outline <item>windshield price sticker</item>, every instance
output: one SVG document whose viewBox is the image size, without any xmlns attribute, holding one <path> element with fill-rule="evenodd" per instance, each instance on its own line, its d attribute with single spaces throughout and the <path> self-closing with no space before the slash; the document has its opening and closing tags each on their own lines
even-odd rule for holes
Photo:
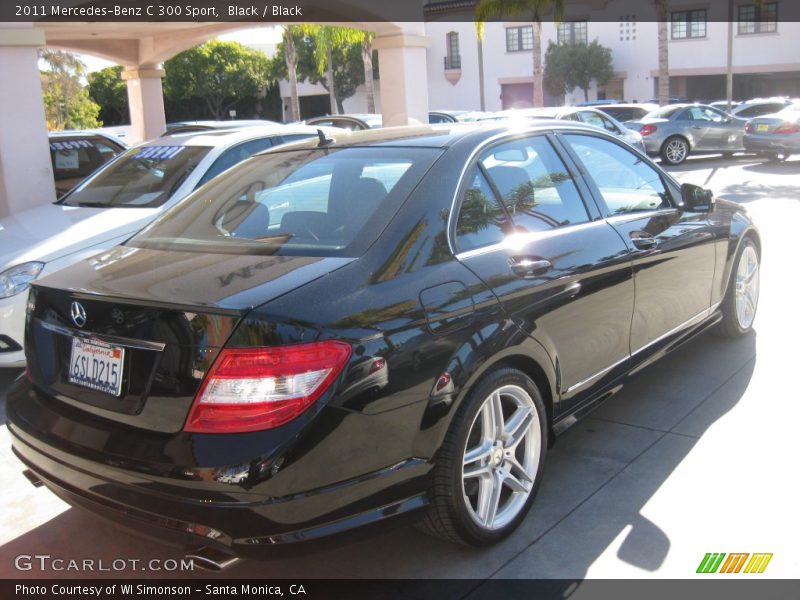
<svg viewBox="0 0 800 600">
<path fill-rule="evenodd" d="M 166 160 L 174 157 L 184 149 L 184 146 L 151 146 L 140 149 L 132 158 L 160 160 Z"/>
</svg>

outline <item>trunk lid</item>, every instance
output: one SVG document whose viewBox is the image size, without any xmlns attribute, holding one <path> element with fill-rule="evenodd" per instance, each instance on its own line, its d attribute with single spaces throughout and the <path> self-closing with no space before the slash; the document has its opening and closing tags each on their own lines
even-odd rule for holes
<svg viewBox="0 0 800 600">
<path fill-rule="evenodd" d="M 81 262 L 33 284 L 26 335 L 26 351 L 32 382 L 58 401 L 127 425 L 162 432 L 180 431 L 207 369 L 248 310 L 342 267 L 354 259 L 338 258 L 234 255 L 172 252 L 120 247 Z"/>
</svg>

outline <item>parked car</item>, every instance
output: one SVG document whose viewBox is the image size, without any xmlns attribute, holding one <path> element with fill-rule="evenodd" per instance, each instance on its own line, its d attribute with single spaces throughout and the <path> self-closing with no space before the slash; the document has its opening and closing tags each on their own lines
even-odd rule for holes
<svg viewBox="0 0 800 600">
<path fill-rule="evenodd" d="M 594 108 L 600 110 L 613 118 L 623 124 L 627 121 L 637 120 L 642 118 L 649 113 L 659 108 L 658 104 L 619 103 L 615 104 L 594 105 Z"/>
<path fill-rule="evenodd" d="M 690 103 L 693 101 L 687 97 L 675 96 L 675 97 L 671 96 L 666 100 L 668 100 L 667 105 L 676 104 L 681 104 Z M 646 101 L 645 103 L 650 104 L 655 104 L 660 106 L 660 100 L 657 96 Z"/>
<path fill-rule="evenodd" d="M 474 122 L 485 116 L 487 113 L 479 111 L 463 110 L 437 110 L 429 112 L 429 124 L 451 123 L 458 122 Z"/>
<path fill-rule="evenodd" d="M 793 154 L 800 153 L 800 102 L 789 106 L 774 114 L 756 117 L 748 121 L 745 128 L 744 145 L 747 152 L 753 152 L 774 161 L 783 161 Z"/>
<path fill-rule="evenodd" d="M 575 106 L 582 107 L 596 107 L 602 105 L 620 104 L 623 101 L 619 100 L 613 99 L 601 99 L 591 100 L 580 102 L 575 104 Z"/>
<path fill-rule="evenodd" d="M 41 482 L 68 501 L 147 534 L 178 540 L 199 556 L 257 556 L 267 548 L 308 540 L 415 512 L 426 530 L 449 540 L 484 546 L 508 536 L 524 519 L 541 482 L 546 453 L 552 439 L 625 383 L 628 375 L 714 325 L 734 338 L 751 331 L 758 298 L 760 237 L 742 207 L 675 179 L 615 136 L 577 122 L 546 120 L 537 122 L 385 129 L 269 150 L 225 172 L 121 246 L 33 283 L 29 302 L 27 372 L 7 393 L 8 434 L 32 481 Z"/>
<path fill-rule="evenodd" d="M 125 150 L 128 146 L 121 140 L 109 134 L 92 131 L 82 131 L 72 130 L 66 131 L 49 132 L 48 136 L 57 198 L 62 196 L 82 181 L 98 168 Z"/>
<path fill-rule="evenodd" d="M 304 121 L 305 124 L 315 126 L 332 127 L 354 131 L 383 128 L 382 115 L 378 114 L 347 114 L 345 115 L 333 115 L 321 116 L 310 118 Z M 416 119 L 410 118 L 408 124 L 417 125 L 421 124 Z"/>
<path fill-rule="evenodd" d="M 645 153 L 642 136 L 637 132 L 629 129 L 609 115 L 602 111 L 592 107 L 545 107 L 539 108 L 515 109 L 493 113 L 482 120 L 527 119 L 537 119 L 546 118 L 582 122 L 607 131 L 625 141 Z"/>
<path fill-rule="evenodd" d="M 718 109 L 703 104 L 677 104 L 662 107 L 638 120 L 625 122 L 625 126 L 639 132 L 643 137 L 647 152 L 652 155 L 659 155 L 664 162 L 671 165 L 682 164 L 690 154 L 713 153 L 721 153 L 727 157 L 744 150 L 743 139 L 746 120 L 732 116 Z"/>
<path fill-rule="evenodd" d="M 108 249 L 129 237 L 205 182 L 254 153 L 276 145 L 318 135 L 316 128 L 276 126 L 232 131 L 220 131 L 162 137 L 129 150 L 107 164 L 54 204 L 37 206 L 0 219 L 0 331 L 3 335 L 0 350 L 0 367 L 18 367 L 24 365 L 23 334 L 28 286 L 35 278 L 57 271 L 86 257 Z"/>
<path fill-rule="evenodd" d="M 776 113 L 793 104 L 800 102 L 800 99 L 792 99 L 785 97 L 777 97 L 779 98 L 755 99 L 740 103 L 736 108 L 732 109 L 731 114 L 739 118 L 748 119 L 765 115 L 770 115 Z"/>
<path fill-rule="evenodd" d="M 376 114 L 355 114 L 351 115 L 331 115 L 314 117 L 305 120 L 304 123 L 310 126 L 336 127 L 353 131 L 365 130 L 382 127 L 382 115 Z"/>
<path fill-rule="evenodd" d="M 728 104 L 727 100 L 720 100 L 718 101 L 714 101 L 707 104 L 712 107 L 723 111 L 728 112 Z M 741 104 L 741 101 L 731 101 L 731 110 L 735 109 L 735 108 Z"/>
<path fill-rule="evenodd" d="M 184 121 L 169 123 L 166 126 L 166 130 L 161 137 L 182 133 L 193 133 L 197 132 L 227 129 L 236 129 L 244 127 L 271 126 L 280 125 L 280 123 L 268 120 L 255 119 L 253 120 L 210 120 Z"/>
</svg>

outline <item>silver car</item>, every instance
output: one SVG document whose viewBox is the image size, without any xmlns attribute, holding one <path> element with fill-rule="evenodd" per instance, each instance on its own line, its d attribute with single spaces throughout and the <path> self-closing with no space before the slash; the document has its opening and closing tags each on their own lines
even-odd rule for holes
<svg viewBox="0 0 800 600">
<path fill-rule="evenodd" d="M 746 150 L 761 155 L 773 161 L 783 161 L 792 154 L 800 153 L 800 103 L 787 107 L 774 114 L 756 117 L 747 122 L 744 143 Z"/>
<path fill-rule="evenodd" d="M 639 133 L 628 128 L 618 121 L 604 112 L 595 108 L 575 106 L 576 107 L 552 107 L 516 109 L 497 112 L 480 119 L 480 121 L 491 120 L 512 119 L 516 118 L 527 119 L 547 118 L 582 122 L 602 129 L 618 137 L 640 151 L 645 152 L 645 147 L 642 137 Z"/>
<path fill-rule="evenodd" d="M 743 139 L 746 120 L 735 117 L 711 106 L 699 104 L 676 104 L 662 107 L 650 113 L 640 120 L 626 121 L 625 126 L 639 132 L 643 137 L 647 153 L 653 155 L 660 155 L 663 162 L 672 165 L 680 164 L 692 153 L 721 153 L 726 157 L 738 152 L 744 151 Z"/>
</svg>

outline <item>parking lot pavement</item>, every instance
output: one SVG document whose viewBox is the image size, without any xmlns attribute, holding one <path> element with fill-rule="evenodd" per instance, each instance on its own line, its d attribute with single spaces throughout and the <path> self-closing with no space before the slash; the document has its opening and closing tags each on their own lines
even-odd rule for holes
<svg viewBox="0 0 800 600">
<path fill-rule="evenodd" d="M 774 555 L 762 577 L 796 577 L 800 570 L 800 551 L 796 542 L 797 507 L 800 503 L 796 461 L 800 453 L 800 405 L 793 381 L 800 323 L 794 308 L 798 297 L 796 231 L 800 218 L 800 159 L 771 166 L 744 156 L 727 160 L 695 157 L 671 171 L 682 181 L 705 185 L 721 197 L 744 203 L 761 229 L 763 242 L 762 287 L 756 333 L 733 342 L 706 334 L 637 375 L 626 388 L 561 437 L 550 452 L 541 490 L 531 513 L 516 533 L 495 548 L 476 550 L 437 541 L 407 526 L 355 536 L 346 535 L 301 550 L 279 551 L 264 561 L 243 561 L 223 574 L 229 577 L 310 578 L 323 577 L 474 578 L 462 591 L 480 593 L 480 580 L 491 578 L 692 578 L 705 552 L 766 552 Z M 4 509 L 0 518 L 0 577 L 73 577 L 118 576 L 116 572 L 16 571 L 13 557 L 46 553 L 54 557 L 151 560 L 182 556 L 179 550 L 137 538 L 66 505 L 44 489 L 34 489 L 21 474 L 22 468 L 10 451 L 5 426 L 0 431 L 0 487 Z M 192 574 L 148 572 L 147 577 L 207 576 L 195 570 Z M 8 373 L 0 375 L 0 396 L 11 380 Z"/>
</svg>

